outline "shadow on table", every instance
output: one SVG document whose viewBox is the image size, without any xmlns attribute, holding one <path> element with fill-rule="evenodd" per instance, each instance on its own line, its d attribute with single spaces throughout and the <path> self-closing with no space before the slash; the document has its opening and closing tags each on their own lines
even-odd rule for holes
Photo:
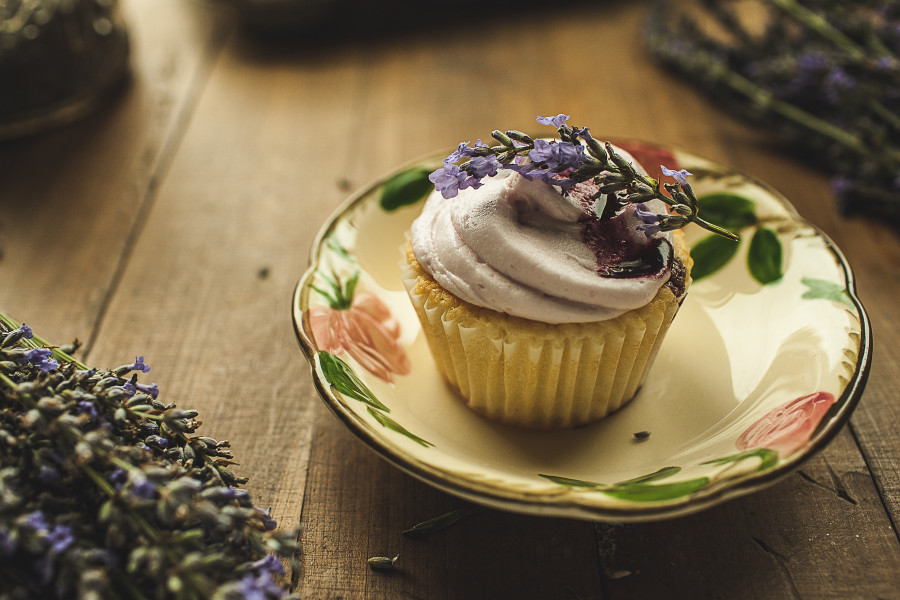
<svg viewBox="0 0 900 600">
<path fill-rule="evenodd" d="M 465 5 L 450 5 L 443 3 L 427 3 L 420 0 L 383 0 L 376 2 L 369 0 L 233 0 L 241 21 L 243 30 L 250 42 L 296 47 L 330 45 L 415 32 L 472 28 L 481 29 L 492 23 L 506 26 L 521 18 L 537 19 L 555 17 L 581 6 L 595 6 L 599 3 L 584 0 L 564 0 L 557 2 L 548 10 L 547 3 L 537 0 L 519 0 L 514 3 L 484 3 Z M 602 3 L 616 4 L 610 0 L 601 0 Z"/>
</svg>

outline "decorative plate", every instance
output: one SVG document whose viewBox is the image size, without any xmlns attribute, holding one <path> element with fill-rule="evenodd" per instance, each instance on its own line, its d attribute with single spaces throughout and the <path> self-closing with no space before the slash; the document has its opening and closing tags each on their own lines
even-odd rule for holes
<svg viewBox="0 0 900 600">
<path fill-rule="evenodd" d="M 295 329 L 322 399 L 350 430 L 384 458 L 430 485 L 477 503 L 525 513 L 614 521 L 656 519 L 695 511 L 759 489 L 785 475 L 828 442 L 848 419 L 862 392 L 871 359 L 871 328 L 856 294 L 852 273 L 840 251 L 819 230 L 802 220 L 790 204 L 771 188 L 735 171 L 690 154 L 640 143 L 618 142 L 644 164 L 665 164 L 691 170 L 703 217 L 742 234 L 738 245 L 690 226 L 695 281 L 638 395 L 626 407 L 590 426 L 554 432 L 524 431 L 488 421 L 466 408 L 440 378 L 399 275 L 399 265 L 408 229 L 430 187 L 426 174 L 439 166 L 445 153 L 414 163 L 368 186 L 342 206 L 320 232 L 313 249 L 310 268 L 299 281 L 292 301 Z"/>
</svg>

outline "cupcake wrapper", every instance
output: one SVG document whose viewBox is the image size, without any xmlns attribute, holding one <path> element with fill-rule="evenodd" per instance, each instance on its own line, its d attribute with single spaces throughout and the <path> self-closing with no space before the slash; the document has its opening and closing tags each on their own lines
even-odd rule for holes
<svg viewBox="0 0 900 600">
<path fill-rule="evenodd" d="M 516 426 L 537 429 L 565 428 L 592 422 L 618 409 L 634 396 L 642 382 L 678 309 L 678 301 L 667 291 L 670 301 L 656 301 L 609 321 L 551 326 L 520 320 L 512 327 L 501 327 L 487 319 L 479 318 L 465 307 L 449 308 L 422 286 L 416 268 L 403 264 L 403 280 L 422 325 L 425 336 L 441 375 L 471 409 L 489 418 Z"/>
</svg>

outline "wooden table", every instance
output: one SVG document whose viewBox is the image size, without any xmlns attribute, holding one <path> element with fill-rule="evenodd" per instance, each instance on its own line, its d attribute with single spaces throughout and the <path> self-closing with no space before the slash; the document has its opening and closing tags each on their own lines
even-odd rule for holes
<svg viewBox="0 0 900 600">
<path fill-rule="evenodd" d="M 199 410 L 207 435 L 230 440 L 257 505 L 271 506 L 282 526 L 302 525 L 302 566 L 296 588 L 307 598 L 770 598 L 900 598 L 900 545 L 895 525 L 900 517 L 900 326 L 895 303 L 900 291 L 900 236 L 876 220 L 840 218 L 835 212 L 826 174 L 769 135 L 717 110 L 690 85 L 655 65 L 639 43 L 647 1 L 580 3 L 575 14 L 551 10 L 465 22 L 384 36 L 321 39 L 314 44 L 264 45 L 242 34 L 237 17 L 222 6 L 174 0 L 129 0 L 123 3 L 133 40 L 133 83 L 105 111 L 77 124 L 41 136 L 0 144 L 0 306 L 51 341 L 85 341 L 81 359 L 97 366 L 115 366 L 143 354 L 166 398 Z M 384 462 L 346 431 L 317 397 L 291 328 L 290 298 L 318 227 L 349 192 L 394 167 L 427 152 L 484 136 L 495 127 L 533 130 L 535 115 L 559 112 L 609 137 L 636 137 L 676 145 L 739 168 L 779 189 L 844 251 L 858 276 L 859 293 L 872 318 L 876 348 L 868 387 L 852 419 L 827 449 L 775 486 L 692 516 L 645 524 L 615 525 L 526 516 L 485 510 L 424 542 L 406 539 L 403 528 L 467 504 L 416 481 Z M 367 557 L 400 553 L 402 569 L 390 575 L 369 570 Z"/>
</svg>

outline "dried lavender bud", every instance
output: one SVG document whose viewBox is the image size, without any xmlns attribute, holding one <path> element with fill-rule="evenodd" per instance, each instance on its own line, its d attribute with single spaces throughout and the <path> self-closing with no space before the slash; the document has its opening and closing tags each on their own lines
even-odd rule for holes
<svg viewBox="0 0 900 600">
<path fill-rule="evenodd" d="M 375 570 L 393 570 L 399 557 L 399 554 L 392 558 L 380 556 L 371 557 L 366 561 L 370 567 Z"/>
</svg>

